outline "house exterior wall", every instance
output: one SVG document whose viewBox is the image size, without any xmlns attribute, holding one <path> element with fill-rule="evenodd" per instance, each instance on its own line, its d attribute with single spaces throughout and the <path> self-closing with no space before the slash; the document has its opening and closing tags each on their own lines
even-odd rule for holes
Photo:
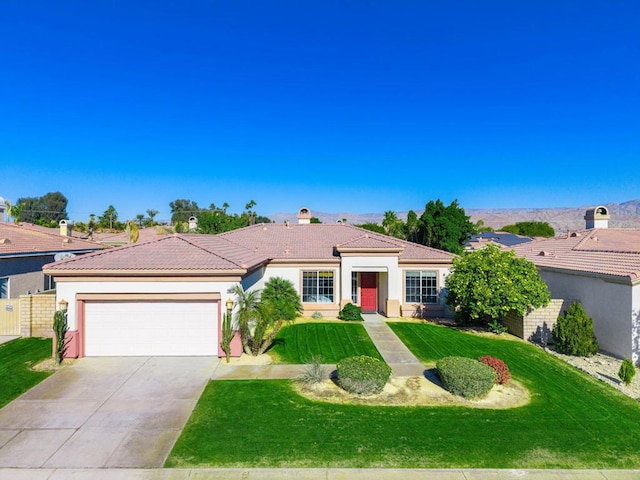
<svg viewBox="0 0 640 480">
<path fill-rule="evenodd" d="M 621 358 L 629 358 L 637 362 L 639 353 L 637 340 L 632 339 L 632 331 L 637 331 L 638 311 L 640 307 L 638 286 L 633 287 L 629 284 L 617 283 L 600 277 L 581 275 L 551 271 L 540 270 L 541 277 L 547 284 L 553 298 L 574 299 L 580 301 L 589 316 L 593 319 L 595 334 L 601 350 Z"/>
<path fill-rule="evenodd" d="M 147 281 L 97 281 L 93 282 L 87 281 L 59 281 L 56 286 L 57 294 L 56 304 L 65 299 L 68 303 L 68 324 L 70 330 L 78 330 L 78 316 L 76 300 L 78 294 L 98 293 L 119 294 L 165 293 L 169 295 L 177 293 L 221 293 L 221 305 L 225 305 L 227 299 L 230 298 L 235 301 L 232 291 L 237 282 L 229 281 L 156 281 L 151 279 Z"/>
<path fill-rule="evenodd" d="M 53 255 L 13 258 L 5 258 L 0 260 L 0 277 L 9 277 L 9 298 L 18 298 L 28 292 L 34 293 L 37 289 L 41 291 L 45 291 L 45 276 L 41 269 L 45 264 L 53 262 L 54 258 Z"/>
<path fill-rule="evenodd" d="M 401 292 L 400 300 L 401 304 L 401 317 L 413 317 L 424 318 L 433 317 L 450 316 L 450 313 L 445 304 L 446 296 L 445 281 L 450 272 L 450 268 L 447 267 L 427 265 L 417 265 L 403 268 L 399 279 Z M 437 271 L 437 279 L 438 299 L 437 303 L 420 305 L 405 302 L 405 272 L 412 271 Z"/>
</svg>

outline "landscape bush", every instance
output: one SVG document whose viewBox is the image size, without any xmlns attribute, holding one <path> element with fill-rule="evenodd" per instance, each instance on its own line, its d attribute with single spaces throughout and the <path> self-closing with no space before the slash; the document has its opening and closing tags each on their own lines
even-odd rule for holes
<svg viewBox="0 0 640 480">
<path fill-rule="evenodd" d="M 627 359 L 624 359 L 621 364 L 618 374 L 619 378 L 622 380 L 625 385 L 629 385 L 635 375 L 635 368 L 631 360 Z"/>
<path fill-rule="evenodd" d="M 444 388 L 453 394 L 472 399 L 485 397 L 496 382 L 497 374 L 493 368 L 472 358 L 453 356 L 440 358 L 436 363 L 436 367 Z"/>
<path fill-rule="evenodd" d="M 490 356 L 482 356 L 478 358 L 478 361 L 487 365 L 494 369 L 496 373 L 496 379 L 495 383 L 500 384 L 507 385 L 511 377 L 510 372 L 508 367 L 504 361 L 500 359 Z"/>
<path fill-rule="evenodd" d="M 557 351 L 564 354 L 578 356 L 590 356 L 598 352 L 599 346 L 594 333 L 593 321 L 587 314 L 580 302 L 574 302 L 567 310 L 558 317 L 556 324 L 552 330 L 552 334 L 555 345 Z"/>
<path fill-rule="evenodd" d="M 322 364 L 322 358 L 318 355 L 314 355 L 298 378 L 298 379 L 302 385 L 308 388 L 312 388 L 323 382 L 328 378 L 328 374 Z"/>
<path fill-rule="evenodd" d="M 362 316 L 362 308 L 351 303 L 347 303 L 343 308 L 338 314 L 338 318 L 347 321 L 362 321 L 364 320 Z"/>
<path fill-rule="evenodd" d="M 340 387 L 349 392 L 361 395 L 369 395 L 381 392 L 389 379 L 391 375 L 391 369 L 384 361 L 364 355 L 344 358 L 337 365 L 337 382 Z"/>
<path fill-rule="evenodd" d="M 488 330 L 492 333 L 499 335 L 506 333 L 508 331 L 508 327 L 498 320 L 494 320 L 488 323 L 487 326 Z"/>
</svg>

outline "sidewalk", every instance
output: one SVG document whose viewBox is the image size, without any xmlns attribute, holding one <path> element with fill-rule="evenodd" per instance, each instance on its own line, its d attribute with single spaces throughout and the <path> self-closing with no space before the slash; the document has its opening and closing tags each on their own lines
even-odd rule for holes
<svg viewBox="0 0 640 480">
<path fill-rule="evenodd" d="M 377 479 L 394 480 L 421 480 L 427 478 L 431 480 L 487 480 L 514 479 L 545 480 L 549 479 L 560 480 L 634 480 L 640 478 L 640 470 L 560 470 L 556 469 L 542 470 L 507 469 L 354 469 L 332 468 L 292 468 L 286 469 L 268 468 L 216 469 L 206 468 L 200 469 L 191 469 L 0 469 L 0 479 L 23 480 L 63 480 L 67 479 L 82 480 L 190 480 L 198 479 L 239 480 L 259 479 L 264 480 L 373 480 Z"/>
</svg>

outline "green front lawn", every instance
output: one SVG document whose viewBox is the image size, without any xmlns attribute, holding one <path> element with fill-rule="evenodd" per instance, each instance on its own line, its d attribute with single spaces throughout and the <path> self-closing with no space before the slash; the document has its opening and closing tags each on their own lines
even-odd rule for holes
<svg viewBox="0 0 640 480">
<path fill-rule="evenodd" d="M 388 407 L 333 404 L 308 400 L 296 394 L 288 381 L 211 381 L 166 463 L 167 467 L 328 467 L 534 468 L 640 468 L 640 404 L 525 342 L 485 337 L 427 324 L 397 323 L 390 326 L 426 364 L 450 354 L 474 357 L 487 354 L 505 359 L 514 377 L 528 387 L 532 395 L 531 403 L 523 407 L 504 410 L 477 409 L 457 406 L 441 407 Z"/>
<path fill-rule="evenodd" d="M 52 340 L 37 338 L 19 338 L 0 346 L 0 407 L 4 406 L 49 376 L 53 372 L 45 371 L 34 371 L 30 367 L 52 356 Z"/>
<path fill-rule="evenodd" d="M 277 363 L 298 364 L 310 363 L 314 356 L 318 356 L 322 363 L 334 364 L 347 357 L 359 355 L 368 355 L 381 360 L 381 356 L 367 334 L 365 328 L 359 323 L 318 322 L 294 324 L 283 327 L 277 336 L 273 346 L 268 352 Z"/>
</svg>

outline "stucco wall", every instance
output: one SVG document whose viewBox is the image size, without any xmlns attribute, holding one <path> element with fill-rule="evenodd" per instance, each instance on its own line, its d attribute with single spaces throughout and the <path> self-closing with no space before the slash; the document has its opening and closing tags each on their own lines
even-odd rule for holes
<svg viewBox="0 0 640 480">
<path fill-rule="evenodd" d="M 632 339 L 633 332 L 638 330 L 637 323 L 640 306 L 638 298 L 638 286 L 632 288 L 630 284 L 616 283 L 597 277 L 592 277 L 540 270 L 541 276 L 548 286 L 553 298 L 575 299 L 580 301 L 588 314 L 593 319 L 595 334 L 601 350 L 621 358 L 631 358 L 637 362 L 639 352 L 636 339 Z"/>
</svg>

